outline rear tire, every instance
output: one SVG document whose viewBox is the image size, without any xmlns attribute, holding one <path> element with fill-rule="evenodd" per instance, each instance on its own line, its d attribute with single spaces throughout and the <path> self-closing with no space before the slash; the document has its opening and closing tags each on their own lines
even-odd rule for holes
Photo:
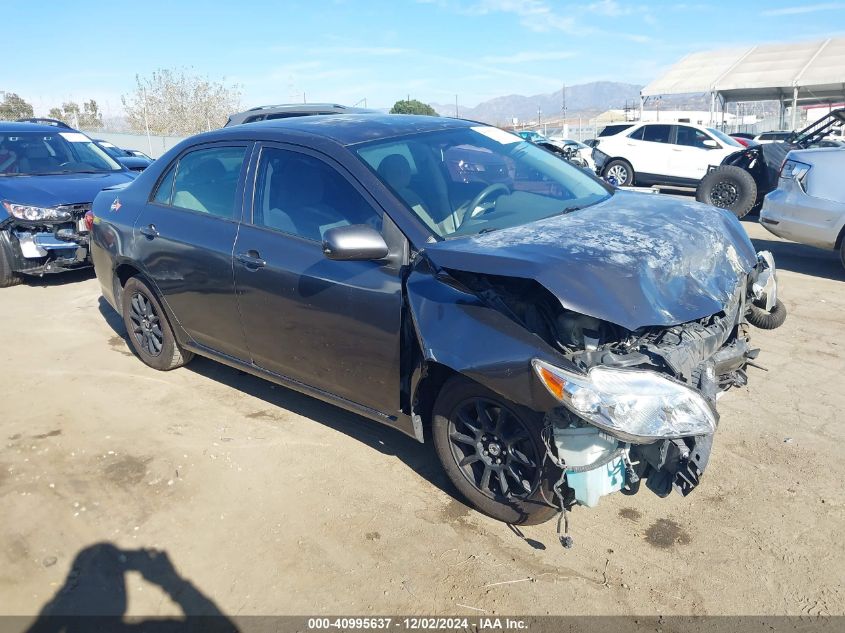
<svg viewBox="0 0 845 633">
<path fill-rule="evenodd" d="M 603 177 L 607 180 L 613 177 L 616 181 L 616 186 L 628 186 L 633 185 L 635 178 L 635 174 L 631 164 L 622 159 L 613 159 L 605 167 L 603 171 Z"/>
<path fill-rule="evenodd" d="M 545 459 L 545 449 L 541 438 L 542 416 L 502 398 L 497 394 L 462 376 L 455 376 L 447 381 L 439 393 L 432 412 L 432 434 L 437 455 L 448 477 L 470 504 L 487 515 L 510 524 L 537 524 L 550 519 L 559 510 L 546 503 L 555 499 L 552 487 L 559 477 L 560 471 Z"/>
<path fill-rule="evenodd" d="M 130 344 L 137 355 L 148 366 L 161 371 L 169 371 L 187 363 L 194 357 L 193 353 L 182 349 L 178 344 L 162 307 L 156 296 L 145 282 L 137 277 L 132 277 L 125 284 L 122 294 L 122 306 L 123 318 Z"/>
<path fill-rule="evenodd" d="M 844 237 L 841 241 L 839 251 L 840 261 L 843 267 L 845 267 L 845 239 Z"/>
<path fill-rule="evenodd" d="M 9 287 L 22 283 L 22 277 L 13 271 L 12 266 L 13 259 L 9 247 L 8 242 L 4 239 L 0 239 L 0 288 Z"/>
<path fill-rule="evenodd" d="M 752 175 L 742 168 L 730 165 L 724 165 L 716 168 L 704 176 L 698 186 L 696 192 L 697 201 L 731 211 L 738 218 L 742 218 L 751 211 L 757 201 L 757 185 Z"/>
</svg>

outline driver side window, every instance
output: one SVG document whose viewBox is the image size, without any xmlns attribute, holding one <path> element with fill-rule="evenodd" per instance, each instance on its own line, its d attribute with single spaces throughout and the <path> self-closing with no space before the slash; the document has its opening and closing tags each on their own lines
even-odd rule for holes
<svg viewBox="0 0 845 633">
<path fill-rule="evenodd" d="M 676 145 L 690 146 L 703 149 L 707 149 L 704 143 L 705 140 L 712 140 L 708 135 L 694 128 L 686 126 L 677 126 L 677 136 Z"/>
<path fill-rule="evenodd" d="M 276 148 L 265 148 L 260 156 L 253 209 L 253 224 L 318 242 L 322 241 L 324 233 L 329 229 L 346 225 L 366 224 L 381 232 L 382 217 L 343 175 L 334 168 L 313 156 Z"/>
</svg>

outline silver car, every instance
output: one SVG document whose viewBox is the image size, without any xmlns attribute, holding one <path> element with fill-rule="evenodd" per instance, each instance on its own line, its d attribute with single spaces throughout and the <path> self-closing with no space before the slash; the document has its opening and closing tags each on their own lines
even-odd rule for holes
<svg viewBox="0 0 845 633">
<path fill-rule="evenodd" d="M 766 195 L 760 215 L 760 223 L 773 234 L 789 240 L 825 249 L 838 249 L 843 266 L 845 266 L 845 245 L 842 238 L 845 233 L 845 188 L 842 184 L 842 176 L 845 172 L 845 150 L 837 147 L 790 151 L 781 169 L 777 189 Z"/>
</svg>

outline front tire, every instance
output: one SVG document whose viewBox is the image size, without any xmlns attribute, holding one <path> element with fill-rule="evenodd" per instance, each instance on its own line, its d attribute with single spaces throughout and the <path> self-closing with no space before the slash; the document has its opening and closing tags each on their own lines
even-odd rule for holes
<svg viewBox="0 0 845 633">
<path fill-rule="evenodd" d="M 144 363 L 153 368 L 162 371 L 168 371 L 188 363 L 193 357 L 193 353 L 182 349 L 178 344 L 162 307 L 156 296 L 145 282 L 137 277 L 132 277 L 125 284 L 122 294 L 122 304 L 123 318 L 130 344 L 135 352 Z"/>
<path fill-rule="evenodd" d="M 738 218 L 742 218 L 751 211 L 757 201 L 757 185 L 752 175 L 742 168 L 730 165 L 723 165 L 716 168 L 701 179 L 696 191 L 696 200 L 703 203 L 729 210 Z"/>
<path fill-rule="evenodd" d="M 22 277 L 13 271 L 12 266 L 13 259 L 9 247 L 7 239 L 0 239 L 0 288 L 10 287 L 22 283 Z M 2 234 L 0 234 L 0 238 L 2 238 Z"/>
<path fill-rule="evenodd" d="M 544 458 L 545 450 L 541 437 L 542 417 L 538 414 L 506 400 L 480 385 L 462 376 L 455 376 L 447 381 L 441 390 L 432 411 L 432 434 L 437 455 L 448 477 L 470 504 L 487 515 L 510 524 L 535 524 L 543 522 L 555 515 L 558 510 L 545 501 L 555 499 L 552 487 L 559 477 L 560 471 Z"/>
<path fill-rule="evenodd" d="M 607 164 L 603 171 L 603 177 L 609 181 L 612 177 L 616 182 L 616 186 L 629 186 L 634 184 L 635 176 L 633 168 L 627 161 L 620 159 L 614 159 Z"/>
</svg>

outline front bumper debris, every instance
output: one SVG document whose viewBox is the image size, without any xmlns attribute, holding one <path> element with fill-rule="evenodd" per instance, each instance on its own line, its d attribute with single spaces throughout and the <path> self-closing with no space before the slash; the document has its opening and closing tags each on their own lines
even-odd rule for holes
<svg viewBox="0 0 845 633">
<path fill-rule="evenodd" d="M 9 218 L 2 228 L 3 238 L 7 240 L 12 259 L 12 268 L 14 272 L 32 275 L 39 275 L 63 272 L 90 265 L 89 236 L 84 221 L 84 213 L 90 209 L 90 205 L 74 205 L 72 220 L 58 223 L 27 222 Z"/>
</svg>

